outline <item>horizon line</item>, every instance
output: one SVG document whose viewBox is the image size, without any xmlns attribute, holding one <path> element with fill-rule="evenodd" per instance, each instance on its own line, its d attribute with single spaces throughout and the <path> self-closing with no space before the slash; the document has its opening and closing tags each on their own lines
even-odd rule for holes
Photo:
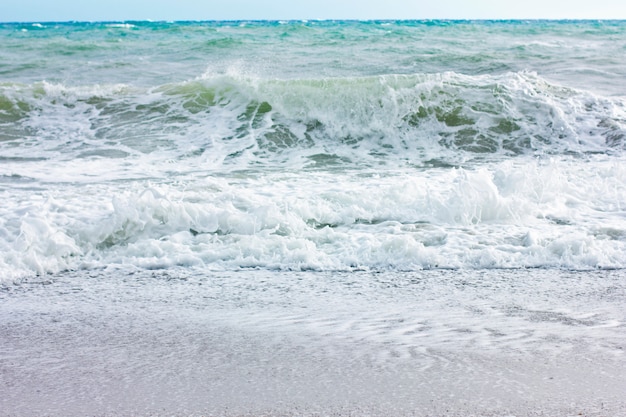
<svg viewBox="0 0 626 417">
<path fill-rule="evenodd" d="M 23 21 L 13 20 L 0 20 L 0 24 L 38 24 L 81 23 L 128 23 L 132 22 L 145 23 L 197 23 L 210 22 L 214 23 L 225 22 L 260 22 L 291 23 L 302 22 L 300 23 L 317 22 L 418 22 L 422 23 L 433 22 L 626 22 L 626 18 L 397 18 L 373 18 L 369 19 L 351 18 L 304 18 L 282 19 L 169 19 L 147 19 L 114 19 L 92 20 L 69 19 L 67 20 L 27 20 Z"/>
</svg>

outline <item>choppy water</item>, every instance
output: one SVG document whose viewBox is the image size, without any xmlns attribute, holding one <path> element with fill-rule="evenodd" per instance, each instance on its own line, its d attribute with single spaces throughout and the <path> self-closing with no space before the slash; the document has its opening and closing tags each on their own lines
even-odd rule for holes
<svg viewBox="0 0 626 417">
<path fill-rule="evenodd" d="M 626 87 L 626 23 L 614 22 L 311 22 L 104 23 L 4 24 L 0 27 L 0 274 L 4 280 L 45 273 L 113 265 L 146 268 L 185 266 L 221 271 L 252 267 L 287 270 L 417 270 L 425 268 L 623 268 L 626 264 Z"/>
<path fill-rule="evenodd" d="M 373 415 L 619 415 L 624 413 L 626 218 L 626 21 L 398 22 L 254 22 L 0 23 L 0 408 L 10 415 L 199 415 L 358 413 Z"/>
</svg>

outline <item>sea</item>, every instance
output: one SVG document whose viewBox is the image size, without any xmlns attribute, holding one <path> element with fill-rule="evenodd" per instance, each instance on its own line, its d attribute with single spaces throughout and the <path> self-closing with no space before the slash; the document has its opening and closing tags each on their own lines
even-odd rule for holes
<svg viewBox="0 0 626 417">
<path fill-rule="evenodd" d="M 160 415 L 276 415 L 427 416 L 626 415 L 626 21 L 297 21 L 89 22 L 0 23 L 0 416 Z"/>
</svg>

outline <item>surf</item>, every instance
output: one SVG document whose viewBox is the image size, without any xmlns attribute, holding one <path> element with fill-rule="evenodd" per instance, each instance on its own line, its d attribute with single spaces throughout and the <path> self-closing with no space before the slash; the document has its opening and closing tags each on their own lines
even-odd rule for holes
<svg viewBox="0 0 626 417">
<path fill-rule="evenodd" d="M 456 166 L 474 158 L 617 152 L 624 150 L 626 107 L 622 98 L 608 98 L 550 83 L 534 73 L 521 72 L 494 76 L 473 76 L 451 73 L 289 80 L 268 79 L 206 74 L 193 80 L 144 89 L 123 85 L 71 87 L 44 82 L 30 85 L 7 84 L 0 86 L 0 149 L 10 149 L 14 156 L 37 155 L 43 158 L 66 156 L 77 158 L 136 158 L 142 155 L 162 153 L 174 159 L 207 158 L 212 162 L 206 168 L 269 166 L 297 161 L 304 167 L 322 163 L 371 166 L 394 163 L 423 164 L 427 161 L 442 165 Z"/>
</svg>

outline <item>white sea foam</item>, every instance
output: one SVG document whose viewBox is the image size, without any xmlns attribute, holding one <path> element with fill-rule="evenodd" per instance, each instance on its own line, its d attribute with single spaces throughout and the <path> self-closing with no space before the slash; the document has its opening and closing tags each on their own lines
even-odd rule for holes
<svg viewBox="0 0 626 417">
<path fill-rule="evenodd" d="M 626 266 L 624 152 L 626 145 L 626 100 L 618 94 L 608 96 L 552 82 L 536 68 L 464 73 L 440 68 L 433 72 L 386 71 L 388 66 L 336 76 L 309 72 L 290 62 L 296 76 L 268 76 L 235 51 L 250 40 L 239 35 L 250 30 L 265 39 L 274 30 L 254 21 L 242 27 L 179 27 L 191 36 L 204 29 L 217 36 L 195 48 L 217 48 L 224 65 L 210 65 L 202 76 L 179 79 L 145 67 L 139 81 L 120 82 L 120 77 L 87 77 L 84 84 L 62 80 L 28 82 L 28 77 L 0 84 L 0 192 L 5 203 L 0 208 L 0 275 L 5 279 L 65 270 L 113 265 L 164 268 L 180 265 L 214 269 L 264 268 L 286 270 L 412 270 L 438 268 L 622 268 Z M 327 44 L 327 29 L 289 22 L 275 27 L 313 45 Z M 556 43 L 577 47 L 555 33 L 551 39 L 534 39 L 528 48 L 552 48 Z M 68 43 L 58 46 L 69 57 L 92 50 L 92 43 L 78 43 L 78 50 Z M 135 47 L 145 50 L 143 26 L 125 27 L 137 32 Z M 107 51 L 115 62 L 104 65 L 119 76 L 119 52 Z M 88 27 L 98 43 L 112 27 Z M 592 62 L 584 67 L 616 74 L 613 64 L 600 65 Z M 340 30 L 353 37 L 355 28 L 368 22 L 349 24 Z M 325 49 L 322 61 L 327 62 L 336 55 Z M 367 53 L 370 65 L 378 65 L 374 54 Z M 391 23 L 399 32 L 414 30 Z M 160 30 L 177 24 L 160 23 Z M 321 69 L 313 57 L 308 64 Z M 176 42 L 165 35 L 162 42 Z"/>
<path fill-rule="evenodd" d="M 585 162 L 571 156 L 540 160 L 529 158 L 501 162 L 470 169 L 433 169 L 409 171 L 285 172 L 218 178 L 212 176 L 179 178 L 175 181 L 153 180 L 109 182 L 42 190 L 44 198 L 32 193 L 33 181 L 2 190 L 6 202 L 2 210 L 3 278 L 15 278 L 19 275 L 116 264 L 155 268 L 183 265 L 226 270 L 250 267 L 295 270 L 307 269 L 320 270 L 458 268 L 507 268 L 554 267 L 578 269 L 626 267 L 626 235 L 624 220 L 626 177 L 621 159 L 592 155 Z"/>
<path fill-rule="evenodd" d="M 113 28 L 128 29 L 132 29 L 136 27 L 137 26 L 129 23 L 110 23 L 105 25 L 108 26 L 106 27 Z"/>
<path fill-rule="evenodd" d="M 266 80 L 233 74 L 228 76 L 205 76 L 192 81 L 144 89 L 117 84 L 71 87 L 43 82 L 29 86 L 7 85 L 0 92 L 6 101 L 3 111 L 7 114 L 7 139 L 0 144 L 12 157 L 63 160 L 99 157 L 123 160 L 110 162 L 124 164 L 148 154 L 156 165 L 182 159 L 201 170 L 219 171 L 277 166 L 291 168 L 315 165 L 369 166 L 426 163 L 457 165 L 478 157 L 506 157 L 527 153 L 548 154 L 601 152 L 624 149 L 626 106 L 621 98 L 606 98 L 552 84 L 532 73 L 513 73 L 497 76 L 468 76 L 452 73 L 441 73 L 336 79 Z"/>
</svg>

